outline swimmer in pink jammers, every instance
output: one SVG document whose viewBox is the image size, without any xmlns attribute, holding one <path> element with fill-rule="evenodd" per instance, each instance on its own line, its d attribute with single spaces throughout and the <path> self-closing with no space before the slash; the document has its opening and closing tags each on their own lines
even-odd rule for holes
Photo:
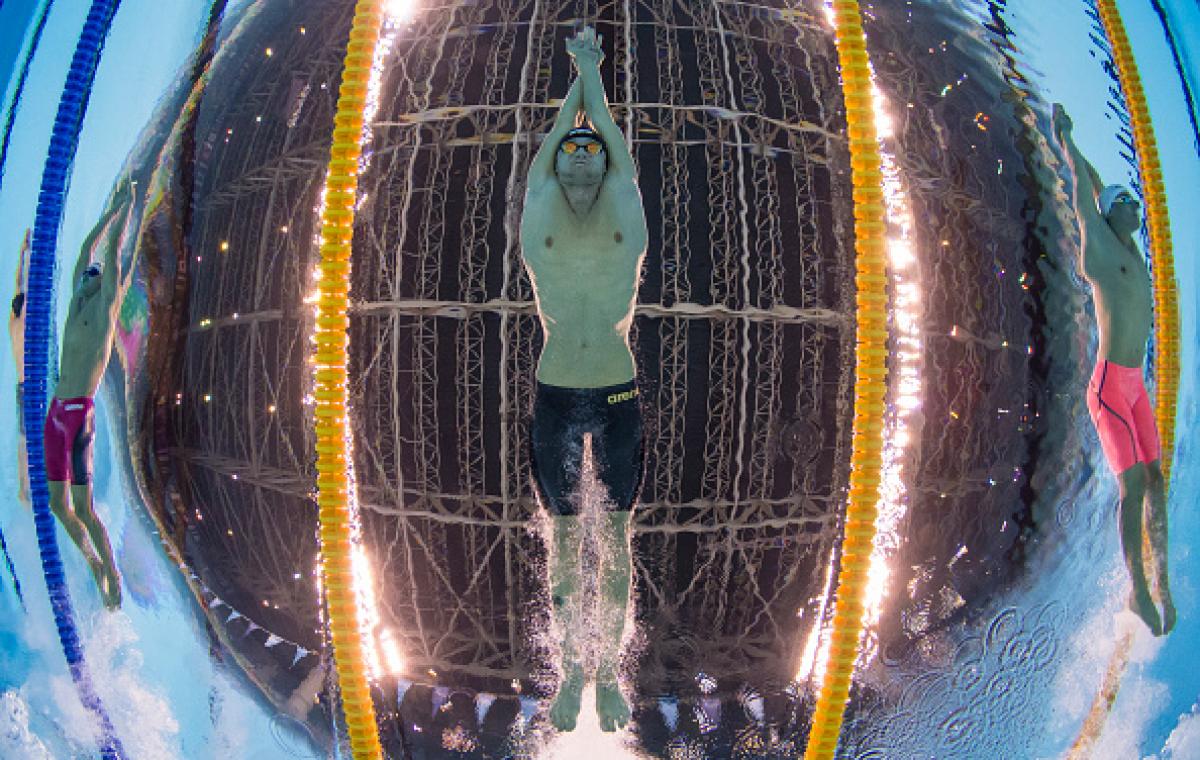
<svg viewBox="0 0 1200 760">
<path fill-rule="evenodd" d="M 92 486 L 92 445 L 94 437 L 94 397 L 110 357 L 119 305 L 127 283 L 120 270 L 121 243 L 133 208 L 128 180 L 120 182 L 105 212 L 84 244 L 73 282 L 74 288 L 63 334 L 59 379 L 50 403 L 44 431 L 45 461 L 52 510 L 86 558 L 106 606 L 114 609 L 121 602 L 120 580 L 107 532 L 94 510 Z M 98 252 L 103 263 L 94 260 Z"/>
<path fill-rule="evenodd" d="M 1165 484 L 1160 464 L 1160 449 L 1154 414 L 1142 377 L 1142 365 L 1151 328 L 1153 300 L 1148 268 L 1132 237 L 1142 227 L 1139 202 L 1127 188 L 1117 185 L 1103 186 L 1095 170 L 1072 140 L 1072 121 L 1060 104 L 1054 105 L 1053 128 L 1072 169 L 1075 208 L 1081 231 L 1081 269 L 1092 288 L 1099 331 L 1099 347 L 1096 366 L 1087 390 L 1087 404 L 1107 459 L 1120 483 L 1120 534 L 1125 560 L 1133 587 L 1130 606 L 1156 636 L 1169 633 L 1177 622 L 1168 582 L 1168 537 Z M 1148 529 L 1155 580 L 1152 594 L 1143 558 L 1143 531 Z"/>
</svg>

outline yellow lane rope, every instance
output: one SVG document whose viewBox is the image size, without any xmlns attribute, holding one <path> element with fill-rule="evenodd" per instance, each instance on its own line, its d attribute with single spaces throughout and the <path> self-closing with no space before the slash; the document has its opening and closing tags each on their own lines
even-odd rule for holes
<svg viewBox="0 0 1200 760">
<path fill-rule="evenodd" d="M 1110 43 L 1125 100 L 1129 108 L 1146 208 L 1154 273 L 1155 321 L 1155 378 L 1156 420 L 1161 442 L 1160 464 L 1168 484 L 1173 456 L 1175 423 L 1179 378 L 1179 320 L 1173 255 L 1164 182 L 1147 102 L 1128 37 L 1114 0 L 1098 0 L 1097 4 L 1103 26 Z M 1114 705 L 1132 644 L 1132 635 L 1127 633 L 1122 636 L 1106 669 L 1101 688 L 1094 700 L 1079 734 L 1067 756 L 1071 760 L 1086 757 L 1102 731 L 1108 715 Z"/>
<path fill-rule="evenodd" d="M 886 215 L 870 73 L 858 0 L 834 0 L 835 32 L 847 115 L 854 204 L 856 260 L 856 375 L 850 487 L 828 664 L 816 705 L 805 760 L 833 759 L 837 745 L 862 630 L 865 591 L 874 539 L 881 472 L 887 349 Z"/>
<path fill-rule="evenodd" d="M 352 565 L 351 514 L 346 440 L 349 278 L 358 172 L 369 78 L 383 20 L 382 0 L 359 0 L 356 6 L 340 84 L 322 217 L 316 325 L 315 414 L 318 498 L 322 560 L 321 568 L 336 668 L 353 757 L 357 760 L 382 758 L 374 707 L 367 678 Z"/>
<path fill-rule="evenodd" d="M 1179 379 L 1179 357 L 1178 353 L 1179 323 L 1176 283 L 1165 187 L 1147 102 L 1129 40 L 1114 0 L 1097 0 L 1100 16 L 1111 45 L 1125 100 L 1129 108 L 1146 208 L 1154 273 L 1155 317 L 1155 375 L 1156 417 L 1161 443 L 1161 464 L 1163 473 L 1168 482 L 1174 446 L 1175 421 Z"/>
</svg>

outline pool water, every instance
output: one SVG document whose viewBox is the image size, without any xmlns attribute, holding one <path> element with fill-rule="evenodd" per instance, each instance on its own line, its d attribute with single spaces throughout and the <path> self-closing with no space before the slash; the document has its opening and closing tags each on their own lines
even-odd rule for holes
<svg viewBox="0 0 1200 760">
<path fill-rule="evenodd" d="M 691 3 L 651 0 L 615 10 L 580 0 L 550 11 L 537 2 L 394 3 L 355 236 L 352 421 L 365 545 L 378 602 L 377 708 L 390 757 L 801 757 L 830 613 L 829 580 L 849 458 L 844 334 L 851 211 L 831 29 L 821 2 Z M 1128 588 L 1113 509 L 1118 493 L 1081 400 L 1097 342 L 1087 287 L 1072 265 L 1076 242 L 1061 162 L 1048 138 L 1050 103 L 1062 102 L 1074 119 L 1076 140 L 1106 181 L 1138 184 L 1120 100 L 1090 2 L 889 0 L 868 7 L 867 28 L 896 200 L 890 233 L 903 236 L 915 263 L 893 273 L 893 325 L 919 344 L 913 413 L 895 380 L 889 396 L 895 466 L 878 559 L 890 569 L 875 601 L 837 756 L 851 758 L 1067 758 L 1122 639 L 1131 641 L 1120 690 L 1090 749 L 1092 758 L 1200 759 L 1199 576 L 1197 349 L 1200 138 L 1196 128 L 1200 7 L 1182 0 L 1119 2 L 1146 89 L 1167 190 L 1179 296 L 1181 372 L 1169 506 L 1172 587 L 1180 621 L 1170 637 L 1154 638 L 1124 607 Z M 121 317 L 120 345 L 97 399 L 94 494 L 124 581 L 121 609 L 105 611 L 84 559 L 61 529 L 58 542 L 90 677 L 129 759 L 347 757 L 315 580 L 317 554 L 303 328 L 333 99 L 351 4 L 316 0 L 248 0 L 226 3 L 124 0 L 114 18 L 87 106 L 58 242 L 56 324 L 65 321 L 75 257 L 124 171 L 147 179 L 196 79 L 193 55 L 215 22 L 215 58 L 198 107 L 188 167 L 188 260 L 170 252 L 140 265 Z M 538 700 L 552 685 L 541 621 L 538 527 L 529 528 L 518 418 L 540 338 L 506 219 L 521 131 L 545 114 L 503 108 L 561 97 L 567 80 L 561 40 L 575 18 L 589 18 L 624 53 L 606 79 L 610 103 L 636 103 L 636 153 L 652 233 L 634 330 L 644 396 L 658 400 L 642 513 L 635 513 L 634 724 L 618 735 L 600 733 L 588 690 L 576 732 L 549 732 Z M 24 600 L 0 566 L 0 758 L 97 757 L 97 723 L 79 700 L 54 626 L 29 503 L 20 499 L 16 394 L 0 392 L 0 521 Z M 87 7 L 43 2 L 0 1 L 0 79 L 11 124 L 0 187 L 0 274 L 17 271 L 23 232 L 32 225 L 54 114 Z M 5 351 L 0 386 L 16 388 L 16 363 Z M 742 70 L 706 80 L 710 58 Z M 534 45 L 538 28 L 560 47 Z M 148 368 L 170 363 L 166 384 Z M 145 432 L 168 429 L 168 446 Z"/>
</svg>

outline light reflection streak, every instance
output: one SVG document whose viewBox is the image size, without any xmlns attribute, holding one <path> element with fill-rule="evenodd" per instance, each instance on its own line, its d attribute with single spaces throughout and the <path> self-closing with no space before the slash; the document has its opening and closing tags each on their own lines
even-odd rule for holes
<svg viewBox="0 0 1200 760">
<path fill-rule="evenodd" d="M 908 508 L 908 493 L 902 477 L 903 463 L 912 435 L 909 429 L 910 418 L 921 407 L 922 391 L 921 371 L 922 361 L 920 271 L 912 240 L 913 216 L 894 155 L 893 135 L 881 135 L 880 148 L 882 162 L 883 186 L 889 231 L 889 250 L 907 252 L 905 256 L 893 256 L 889 270 L 894 297 L 890 314 L 893 325 L 893 340 L 902 340 L 917 351 L 893 351 L 889 367 L 892 378 L 885 420 L 880 490 L 876 534 L 864 603 L 864 630 L 869 631 L 877 627 L 891 571 L 889 560 L 900 544 L 899 528 Z M 860 667 L 877 654 L 878 639 L 868 636 L 869 645 L 860 650 Z M 875 86 L 873 102 L 876 113 L 888 113 L 888 104 L 881 91 Z"/>
<path fill-rule="evenodd" d="M 908 493 L 902 478 L 903 464 L 909 445 L 920 430 L 909 430 L 914 417 L 919 417 L 922 395 L 923 342 L 921 336 L 922 320 L 919 259 L 912 238 L 913 216 L 894 155 L 894 124 L 886 99 L 876 84 L 872 88 L 875 121 L 880 145 L 882 181 L 889 235 L 887 249 L 889 254 L 891 346 L 888 370 L 890 381 L 884 423 L 880 492 L 875 538 L 864 596 L 863 635 L 860 641 L 858 668 L 862 668 L 878 654 L 879 641 L 873 632 L 878 624 L 891 572 L 889 561 L 900 545 L 899 528 L 908 508 Z M 816 636 L 811 634 L 796 679 L 799 683 L 813 678 L 818 682 L 823 679 L 828 658 L 830 622 L 818 617 L 821 644 L 815 662 L 810 664 L 809 653 Z M 836 15 L 829 0 L 823 5 L 831 28 L 836 28 Z M 821 609 L 827 605 L 832 590 L 827 582 Z M 832 578 L 832 560 L 826 577 Z"/>
<path fill-rule="evenodd" d="M 388 18 L 388 22 L 396 23 L 408 20 L 414 12 L 416 4 L 415 0 L 389 0 L 386 6 L 385 12 Z"/>
<path fill-rule="evenodd" d="M 834 579 L 834 564 L 832 560 L 827 566 L 820 607 L 815 618 L 815 623 L 806 643 L 801 660 L 800 667 L 795 680 L 799 682 L 804 682 L 814 677 L 818 681 L 823 680 L 827 661 L 827 649 L 821 649 L 824 631 L 821 624 L 825 620 L 827 608 L 830 604 Z"/>
<path fill-rule="evenodd" d="M 404 668 L 404 660 L 393 631 L 382 627 L 372 565 L 364 544 L 356 478 L 353 467 L 353 441 L 349 421 L 354 414 L 348 397 L 343 432 L 348 465 L 349 523 L 352 556 L 353 590 L 356 602 L 365 663 L 370 678 L 377 681 L 385 674 L 400 675 Z M 362 152 L 359 159 L 358 176 L 362 176 L 370 165 L 372 125 L 379 110 L 384 72 L 402 22 L 409 18 L 416 5 L 413 0 L 392 0 L 385 9 L 388 14 L 372 57 L 372 64 L 363 113 Z M 313 404 L 316 382 L 316 371 L 323 367 L 316 360 L 316 326 L 321 313 L 321 272 L 317 264 L 312 269 L 313 290 L 304 298 L 304 303 L 311 306 L 313 319 L 309 335 L 310 353 L 307 364 L 311 369 L 306 385 L 305 405 Z M 314 242 L 318 249 L 323 242 L 320 233 L 320 222 L 325 208 L 328 189 L 326 176 L 314 213 L 318 221 Z M 363 192 L 356 200 L 356 211 L 366 199 Z M 318 573 L 317 592 L 322 595 L 321 579 L 324 573 Z"/>
</svg>

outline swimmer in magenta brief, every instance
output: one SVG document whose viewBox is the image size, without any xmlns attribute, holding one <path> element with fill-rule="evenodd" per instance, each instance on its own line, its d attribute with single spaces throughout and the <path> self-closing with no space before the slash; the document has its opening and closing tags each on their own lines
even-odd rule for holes
<svg viewBox="0 0 1200 760">
<path fill-rule="evenodd" d="M 1153 302 L 1148 268 L 1132 237 L 1141 227 L 1139 203 L 1128 189 L 1118 185 L 1105 186 L 1073 141 L 1071 120 L 1061 105 L 1054 105 L 1053 130 L 1064 149 L 1074 178 L 1074 203 L 1081 230 L 1081 269 L 1092 287 L 1099 332 L 1098 360 L 1087 388 L 1087 404 L 1106 457 L 1120 484 L 1120 533 L 1125 560 L 1133 587 L 1130 606 L 1156 636 L 1169 633 L 1177 622 L 1168 581 L 1166 496 L 1155 417 L 1142 377 L 1142 366 L 1151 327 Z M 1143 531 L 1147 528 L 1149 533 L 1155 582 L 1152 594 L 1143 559 Z M 1161 616 L 1154 596 L 1162 607 Z"/>
<path fill-rule="evenodd" d="M 73 278 L 74 288 L 63 334 L 59 379 L 49 406 L 44 432 L 45 461 L 52 510 L 86 558 L 106 606 L 116 608 L 121 602 L 120 579 L 105 526 L 94 511 L 92 487 L 92 445 L 94 437 L 94 396 L 109 360 L 119 305 L 127 283 L 120 270 L 121 244 L 132 208 L 128 181 L 121 181 L 99 223 L 86 240 Z M 102 255 L 102 264 L 93 260 L 96 252 Z"/>
</svg>

